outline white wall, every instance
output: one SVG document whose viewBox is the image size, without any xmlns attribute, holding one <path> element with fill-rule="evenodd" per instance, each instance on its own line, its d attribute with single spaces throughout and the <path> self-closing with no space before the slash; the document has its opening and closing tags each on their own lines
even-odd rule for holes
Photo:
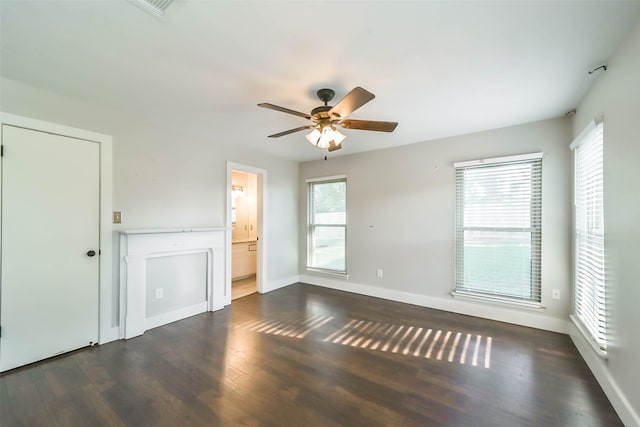
<svg viewBox="0 0 640 427">
<path fill-rule="evenodd" d="M 599 73 L 596 83 L 578 106 L 572 133 L 576 136 L 593 117 L 604 116 L 604 186 L 605 220 L 605 248 L 607 260 L 607 304 L 609 341 L 608 346 L 608 360 L 599 359 L 576 330 L 572 330 L 572 337 L 627 426 L 640 426 L 640 370 L 637 365 L 640 360 L 640 312 L 637 307 L 640 302 L 640 197 L 638 186 L 640 182 L 640 134 L 639 130 L 640 110 L 640 21 L 612 58 L 608 60 L 608 71 Z"/>
<path fill-rule="evenodd" d="M 568 147 L 571 139 L 569 119 L 562 118 L 417 144 L 300 164 L 300 265 L 302 281 L 438 308 L 559 331 L 566 331 L 570 297 L 570 152 Z M 544 151 L 543 172 L 542 298 L 547 310 L 541 313 L 454 299 L 450 296 L 454 283 L 455 173 L 453 162 Z M 347 257 L 348 281 L 305 271 L 306 253 L 306 191 L 305 178 L 347 174 Z M 551 289 L 560 289 L 562 299 L 558 301 L 551 299 Z M 383 278 L 376 278 L 376 268 L 383 268 Z"/>
<path fill-rule="evenodd" d="M 113 210 L 122 211 L 123 224 L 114 226 L 114 249 L 118 247 L 118 230 L 148 228 L 172 228 L 223 227 L 225 223 L 226 177 L 226 162 L 231 161 L 265 169 L 268 174 L 268 205 L 266 231 L 271 238 L 268 242 L 268 268 L 266 283 L 281 284 L 296 277 L 298 272 L 297 206 L 298 188 L 297 184 L 298 168 L 296 163 L 240 148 L 209 135 L 193 135 L 177 121 L 161 125 L 146 123 L 111 109 L 73 99 L 2 77 L 0 81 L 0 111 L 94 131 L 113 136 Z M 115 327 L 118 323 L 118 252 L 114 250 L 114 285 L 112 321 Z"/>
</svg>

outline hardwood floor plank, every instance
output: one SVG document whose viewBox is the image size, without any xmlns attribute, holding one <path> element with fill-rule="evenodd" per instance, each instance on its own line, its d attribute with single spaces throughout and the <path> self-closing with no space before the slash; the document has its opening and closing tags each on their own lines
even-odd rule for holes
<svg viewBox="0 0 640 427">
<path fill-rule="evenodd" d="M 85 349 L 0 375 L 0 421 L 3 426 L 247 426 L 302 427 L 361 426 L 475 426 L 567 426 L 610 427 L 623 425 L 568 336 L 559 334 L 306 285 L 297 284 L 264 295 L 254 294 L 238 299 L 229 307 L 214 313 L 206 313 L 145 332 L 144 336 Z"/>
</svg>

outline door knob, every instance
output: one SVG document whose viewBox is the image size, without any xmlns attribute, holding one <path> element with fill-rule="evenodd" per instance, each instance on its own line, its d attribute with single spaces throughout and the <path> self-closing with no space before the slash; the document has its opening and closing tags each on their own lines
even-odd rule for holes
<svg viewBox="0 0 640 427">
<path fill-rule="evenodd" d="M 85 254 L 89 257 L 92 257 L 96 255 L 96 251 L 94 250 L 90 250 Z"/>
</svg>

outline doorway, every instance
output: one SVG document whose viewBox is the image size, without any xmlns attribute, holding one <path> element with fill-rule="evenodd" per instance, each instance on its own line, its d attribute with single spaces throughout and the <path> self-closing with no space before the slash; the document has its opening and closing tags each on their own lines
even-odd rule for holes
<svg viewBox="0 0 640 427">
<path fill-rule="evenodd" d="M 257 221 L 257 174 L 234 170 L 232 174 L 231 201 L 232 243 L 232 301 L 256 292 L 258 226 Z"/>
<path fill-rule="evenodd" d="M 264 190 L 266 178 L 266 171 L 244 165 L 228 163 L 228 184 L 227 189 L 228 197 L 227 224 L 231 231 L 230 247 L 228 253 L 230 261 L 229 270 L 228 302 L 262 291 L 262 282 L 264 275 L 263 251 L 265 246 L 263 229 L 264 203 Z"/>
</svg>

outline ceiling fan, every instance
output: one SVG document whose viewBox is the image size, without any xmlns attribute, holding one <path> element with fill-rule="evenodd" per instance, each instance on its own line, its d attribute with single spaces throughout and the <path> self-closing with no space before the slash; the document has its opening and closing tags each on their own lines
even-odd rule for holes
<svg viewBox="0 0 640 427">
<path fill-rule="evenodd" d="M 310 133 L 306 135 L 307 140 L 313 145 L 331 152 L 342 148 L 342 143 L 346 136 L 337 130 L 336 126 L 349 129 L 389 132 L 394 131 L 398 123 L 394 122 L 362 120 L 346 119 L 347 116 L 373 99 L 375 95 L 360 87 L 356 87 L 352 90 L 334 106 L 327 105 L 335 95 L 334 89 L 321 89 L 317 91 L 317 96 L 325 104 L 315 108 L 308 114 L 268 103 L 256 104 L 261 107 L 283 112 L 306 118 L 314 123 L 307 125 L 270 135 L 271 139 L 308 129 L 313 129 Z"/>
</svg>

